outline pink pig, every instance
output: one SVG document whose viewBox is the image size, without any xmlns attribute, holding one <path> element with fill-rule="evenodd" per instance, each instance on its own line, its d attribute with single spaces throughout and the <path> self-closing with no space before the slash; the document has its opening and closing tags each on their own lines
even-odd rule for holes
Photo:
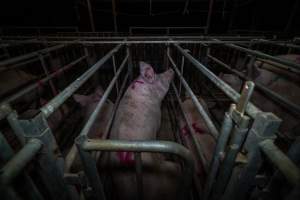
<svg viewBox="0 0 300 200">
<path fill-rule="evenodd" d="M 193 128 L 196 135 L 197 140 L 202 148 L 204 152 L 203 152 L 207 162 L 208 165 L 213 155 L 213 154 L 215 146 L 215 141 L 213 137 L 209 134 L 209 131 L 204 122 L 200 114 L 197 110 L 195 105 L 192 100 L 189 98 L 182 103 L 183 105 L 183 109 L 187 116 L 187 120 L 191 123 L 192 128 Z M 187 146 L 191 151 L 194 157 L 194 159 L 196 164 L 195 168 L 196 172 L 199 176 L 199 177 L 203 178 L 203 167 L 196 151 L 196 149 L 194 145 L 187 125 L 184 119 L 181 119 L 180 124 L 181 132 L 183 140 L 186 142 Z M 205 102 L 202 98 L 198 97 L 198 99 L 208 113 L 208 108 Z"/>
<path fill-rule="evenodd" d="M 120 103 L 111 132 L 111 138 L 121 140 L 155 140 L 161 123 L 161 103 L 167 92 L 171 81 L 172 81 L 174 73 L 172 68 L 160 74 L 156 74 L 151 66 L 145 62 L 140 62 L 140 76 L 134 80 L 128 88 L 123 97 Z M 178 184 L 178 176 L 180 173 L 180 168 L 178 164 L 166 161 L 157 154 L 142 153 L 143 166 L 148 166 L 143 169 L 143 177 L 144 199 L 172 199 L 176 198 L 176 192 Z M 134 199 L 137 194 L 137 184 L 135 180 L 134 165 L 134 154 L 130 152 L 111 153 L 111 162 L 120 166 L 120 170 L 114 171 L 112 179 L 115 184 L 116 190 L 120 198 L 125 199 Z M 131 167 L 132 171 L 128 171 L 128 167 Z"/>
</svg>

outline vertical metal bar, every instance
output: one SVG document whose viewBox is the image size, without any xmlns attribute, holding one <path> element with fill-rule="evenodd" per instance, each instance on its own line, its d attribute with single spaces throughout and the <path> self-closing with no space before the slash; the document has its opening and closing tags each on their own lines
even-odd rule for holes
<svg viewBox="0 0 300 200">
<path fill-rule="evenodd" d="M 25 134 L 22 128 L 18 119 L 18 113 L 17 115 L 16 111 L 12 111 L 7 117 L 7 120 L 8 122 L 15 134 L 21 144 L 21 145 L 25 145 Z"/>
<path fill-rule="evenodd" d="M 128 70 L 129 78 L 129 82 L 132 82 L 133 78 L 133 66 L 132 59 L 132 55 L 130 51 L 130 46 L 128 45 L 127 44 L 126 49 L 127 55 L 129 56 L 128 59 Z"/>
<path fill-rule="evenodd" d="M 137 198 L 138 200 L 142 200 L 143 198 L 143 193 L 144 195 L 143 188 L 143 181 L 142 166 L 142 162 L 141 153 L 137 152 L 135 152 L 134 155 L 135 162 L 136 176 L 137 192 Z"/>
<path fill-rule="evenodd" d="M 93 199 L 102 200 L 106 200 L 103 186 L 99 176 L 95 160 L 93 158 L 89 152 L 85 151 L 82 147 L 82 146 L 84 142 L 87 138 L 86 136 L 80 136 L 75 140 L 76 144 L 84 169 L 86 175 L 89 181 L 89 183 L 93 190 L 92 194 L 91 194 Z"/>
<path fill-rule="evenodd" d="M 210 26 L 211 19 L 213 8 L 214 0 L 210 0 L 209 3 L 209 8 L 207 18 L 206 26 L 205 30 L 205 34 L 208 34 Z"/>
<path fill-rule="evenodd" d="M 183 77 L 183 72 L 184 66 L 185 58 L 186 57 L 182 56 L 181 63 L 180 72 Z M 180 79 L 179 92 L 179 96 L 181 96 L 182 84 L 181 80 Z"/>
<path fill-rule="evenodd" d="M 116 68 L 115 55 L 112 56 L 112 61 L 114 72 L 114 77 L 116 74 L 116 70 L 117 72 Z M 119 92 L 118 79 L 116 82 L 116 90 L 118 96 Z"/>
<path fill-rule="evenodd" d="M 116 8 L 116 4 L 115 0 L 112 0 L 112 10 L 114 25 L 114 30 L 116 34 L 118 32 L 117 23 L 117 15 Z"/>
<path fill-rule="evenodd" d="M 223 123 L 221 129 L 220 135 L 217 141 L 217 143 L 214 151 L 213 158 L 211 161 L 210 165 L 210 169 L 206 183 L 204 193 L 204 200 L 208 200 L 218 171 L 219 169 L 221 158 L 225 153 L 225 148 L 231 133 L 233 126 L 233 121 L 231 117 L 232 113 L 235 108 L 235 104 L 231 104 L 229 111 L 225 113 Z"/>
<path fill-rule="evenodd" d="M 95 28 L 93 16 L 91 2 L 90 4 L 90 0 L 86 0 L 87 2 L 88 11 L 89 15 L 90 24 L 92 32 L 95 32 Z"/>
</svg>

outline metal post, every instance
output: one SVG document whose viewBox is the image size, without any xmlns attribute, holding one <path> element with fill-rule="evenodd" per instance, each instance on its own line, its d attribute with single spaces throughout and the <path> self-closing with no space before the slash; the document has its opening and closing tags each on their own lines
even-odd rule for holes
<svg viewBox="0 0 300 200">
<path fill-rule="evenodd" d="M 90 4 L 90 0 L 86 0 L 87 2 L 88 11 L 89 15 L 90 24 L 92 32 L 95 32 L 95 28 L 93 16 L 91 2 Z"/>
<path fill-rule="evenodd" d="M 116 70 L 117 72 L 116 67 L 115 55 L 112 56 L 112 61 L 114 72 L 114 77 L 116 74 Z M 116 92 L 118 96 L 119 91 L 118 80 L 116 82 Z"/>
<path fill-rule="evenodd" d="M 207 18 L 206 26 L 205 30 L 205 34 L 208 34 L 210 26 L 211 19 L 212 15 L 213 8 L 214 0 L 210 0 L 209 3 L 209 8 Z"/>
<path fill-rule="evenodd" d="M 224 154 L 225 156 L 225 148 L 231 133 L 233 126 L 233 121 L 231 117 L 232 113 L 235 108 L 235 104 L 231 104 L 229 111 L 225 113 L 223 123 L 221 129 L 219 138 L 218 138 L 216 146 L 214 152 L 213 157 L 210 164 L 210 168 L 207 179 L 204 192 L 204 200 L 208 200 L 210 194 L 212 189 L 213 184 L 214 184 L 217 173 L 219 169 L 221 159 Z"/>
<path fill-rule="evenodd" d="M 116 8 L 116 4 L 115 0 L 112 0 L 112 10 L 114 25 L 114 30 L 116 34 L 118 32 L 117 23 L 117 15 Z"/>
<path fill-rule="evenodd" d="M 133 80 L 133 69 L 132 56 L 130 51 L 130 47 L 128 44 L 126 47 L 126 51 L 129 56 L 128 61 L 128 68 L 129 78 L 129 82 L 132 82 Z"/>
<path fill-rule="evenodd" d="M 92 187 L 93 191 L 90 196 L 94 199 L 100 200 L 104 200 L 106 199 L 105 196 L 103 185 L 100 179 L 97 168 L 95 160 L 93 158 L 90 153 L 86 151 L 83 147 L 83 145 L 87 137 L 83 135 L 82 135 L 78 137 L 75 142 L 77 147 L 78 152 L 80 156 L 84 169 L 86 175 L 89 181 L 90 186 Z"/>
</svg>

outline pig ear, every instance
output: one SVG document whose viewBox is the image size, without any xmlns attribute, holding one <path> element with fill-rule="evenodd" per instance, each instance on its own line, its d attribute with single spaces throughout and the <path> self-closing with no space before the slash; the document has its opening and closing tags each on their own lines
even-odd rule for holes
<svg viewBox="0 0 300 200">
<path fill-rule="evenodd" d="M 139 64 L 140 66 L 140 73 L 144 79 L 151 83 L 154 82 L 155 78 L 155 73 L 151 65 L 150 65 L 146 63 L 141 61 Z"/>
<path fill-rule="evenodd" d="M 84 95 L 74 94 L 73 97 L 74 100 L 82 106 L 86 106 L 88 103 L 88 97 Z"/>
</svg>

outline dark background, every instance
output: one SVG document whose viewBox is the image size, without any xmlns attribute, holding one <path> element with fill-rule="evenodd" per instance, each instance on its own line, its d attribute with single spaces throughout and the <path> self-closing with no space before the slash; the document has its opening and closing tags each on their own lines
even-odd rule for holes
<svg viewBox="0 0 300 200">
<path fill-rule="evenodd" d="M 210 33 L 223 34 L 236 29 L 242 29 L 264 31 L 269 31 L 291 35 L 297 35 L 300 31 L 300 5 L 299 0 L 233 0 L 215 0 L 214 2 Z M 127 32 L 130 26 L 205 26 L 209 4 L 209 0 L 190 0 L 187 7 L 187 12 L 183 13 L 186 2 L 186 0 L 152 0 L 152 12 L 149 11 L 149 4 L 150 0 L 116 0 L 117 21 L 118 31 Z M 88 15 L 86 0 L 25 0 L 27 1 L 13 0 L 6 1 L 2 0 L 0 4 L 0 27 L 19 26 L 74 26 L 78 27 L 80 31 L 91 31 Z M 112 5 L 111 0 L 90 0 L 92 5 L 96 31 L 114 31 L 112 12 Z"/>
</svg>

